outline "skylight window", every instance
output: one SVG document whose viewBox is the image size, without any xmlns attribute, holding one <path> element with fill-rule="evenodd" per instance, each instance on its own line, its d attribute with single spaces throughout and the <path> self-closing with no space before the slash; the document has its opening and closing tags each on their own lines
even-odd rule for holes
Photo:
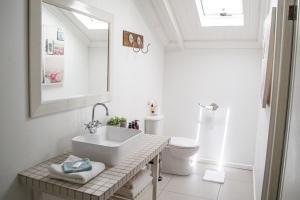
<svg viewBox="0 0 300 200">
<path fill-rule="evenodd" d="M 92 18 L 78 13 L 73 12 L 74 15 L 87 29 L 92 30 L 107 30 L 108 28 L 108 23 Z"/>
<path fill-rule="evenodd" d="M 244 24 L 243 2 L 243 0 L 195 0 L 201 23 L 202 26 L 243 26 Z"/>
</svg>

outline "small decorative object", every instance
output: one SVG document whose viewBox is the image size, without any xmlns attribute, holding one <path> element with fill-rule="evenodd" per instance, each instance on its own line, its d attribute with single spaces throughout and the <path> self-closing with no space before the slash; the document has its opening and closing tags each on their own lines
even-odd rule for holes
<svg viewBox="0 0 300 200">
<path fill-rule="evenodd" d="M 64 41 L 64 33 L 62 29 L 63 28 L 57 28 L 57 40 L 62 41 Z"/>
<path fill-rule="evenodd" d="M 63 78 L 63 74 L 60 72 L 50 72 L 50 73 L 45 75 L 45 77 L 49 79 L 51 83 L 58 83 L 62 82 Z"/>
<path fill-rule="evenodd" d="M 44 60 L 44 71 L 43 69 L 44 75 L 43 73 L 44 78 L 44 82 L 43 84 L 47 85 L 58 84 L 62 84 L 64 79 L 64 60 L 63 56 L 58 56 L 50 55 L 52 56 L 45 57 Z"/>
<path fill-rule="evenodd" d="M 53 55 L 54 51 L 54 41 L 52 40 L 46 39 L 46 53 L 49 55 Z"/>
<path fill-rule="evenodd" d="M 143 36 L 132 32 L 124 31 L 123 32 L 123 46 L 138 48 L 143 47 L 143 40 L 144 40 Z M 139 39 L 137 39 L 138 37 Z M 139 44 L 138 41 L 139 40 Z"/>
<path fill-rule="evenodd" d="M 60 43 L 54 43 L 54 48 L 53 55 L 62 55 L 60 56 L 64 55 L 64 44 Z"/>
<path fill-rule="evenodd" d="M 136 53 L 141 52 L 145 54 L 147 54 L 149 51 L 149 46 L 152 44 L 147 44 L 147 49 L 146 51 L 142 50 L 144 49 L 144 39 L 143 35 L 140 35 L 132 32 L 124 31 L 123 32 L 123 46 L 132 47 L 134 52 Z"/>
<path fill-rule="evenodd" d="M 42 76 L 42 84 L 45 85 L 62 85 L 64 81 L 64 53 L 65 55 L 64 48 L 64 34 L 62 28 L 56 27 L 58 26 L 43 25 L 42 30 L 42 38 L 45 49 L 44 54 L 43 52 Z"/>
<path fill-rule="evenodd" d="M 123 127 L 125 128 L 127 124 L 127 122 L 126 118 L 122 117 L 118 117 L 116 116 L 111 118 L 110 118 L 107 123 L 107 125 L 112 126 L 116 126 Z"/>
<path fill-rule="evenodd" d="M 152 100 L 148 102 L 149 109 L 150 115 L 157 115 L 158 113 L 158 106 L 156 101 L 154 100 Z"/>
</svg>

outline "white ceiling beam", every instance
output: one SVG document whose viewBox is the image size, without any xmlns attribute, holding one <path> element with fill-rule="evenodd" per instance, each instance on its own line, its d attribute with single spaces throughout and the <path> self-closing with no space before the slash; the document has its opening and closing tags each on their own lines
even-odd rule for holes
<svg viewBox="0 0 300 200">
<path fill-rule="evenodd" d="M 185 49 L 256 49 L 258 50 L 262 48 L 259 42 L 255 40 L 245 40 L 217 41 L 203 41 L 198 40 L 194 41 L 185 41 L 184 44 Z M 177 43 L 171 42 L 166 46 L 166 50 L 174 51 L 178 50 L 178 46 Z"/>
<path fill-rule="evenodd" d="M 175 31 L 176 38 L 179 46 L 182 49 L 184 49 L 184 42 L 183 37 L 182 35 L 176 19 L 171 7 L 171 6 L 168 0 L 162 0 L 164 6 L 171 23 Z"/>
<path fill-rule="evenodd" d="M 184 44 L 186 49 L 230 49 L 261 49 L 261 46 L 257 40 L 240 40 L 214 41 L 201 41 L 197 40 L 199 41 L 185 41 Z"/>
<path fill-rule="evenodd" d="M 147 23 L 148 26 L 154 35 L 156 37 L 161 41 L 164 46 L 168 44 L 168 39 L 156 14 L 154 10 L 152 2 L 149 0 L 134 0 L 135 3 L 137 7 L 141 12 L 140 13 L 141 15 Z"/>
</svg>

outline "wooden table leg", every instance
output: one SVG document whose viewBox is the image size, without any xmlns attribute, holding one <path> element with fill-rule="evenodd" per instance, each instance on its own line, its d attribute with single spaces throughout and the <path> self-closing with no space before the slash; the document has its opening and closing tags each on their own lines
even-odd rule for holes
<svg viewBox="0 0 300 200">
<path fill-rule="evenodd" d="M 157 200 L 157 188 L 158 184 L 159 168 L 159 155 L 157 155 L 153 160 L 152 168 L 153 184 L 153 191 L 152 200 Z"/>
</svg>

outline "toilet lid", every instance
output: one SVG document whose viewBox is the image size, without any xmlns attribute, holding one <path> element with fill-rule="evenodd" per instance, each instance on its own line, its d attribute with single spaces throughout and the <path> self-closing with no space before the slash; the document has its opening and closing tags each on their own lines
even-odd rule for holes
<svg viewBox="0 0 300 200">
<path fill-rule="evenodd" d="M 171 137 L 169 144 L 170 147 L 177 148 L 198 148 L 199 146 L 194 140 L 186 138 L 180 137 Z"/>
</svg>

